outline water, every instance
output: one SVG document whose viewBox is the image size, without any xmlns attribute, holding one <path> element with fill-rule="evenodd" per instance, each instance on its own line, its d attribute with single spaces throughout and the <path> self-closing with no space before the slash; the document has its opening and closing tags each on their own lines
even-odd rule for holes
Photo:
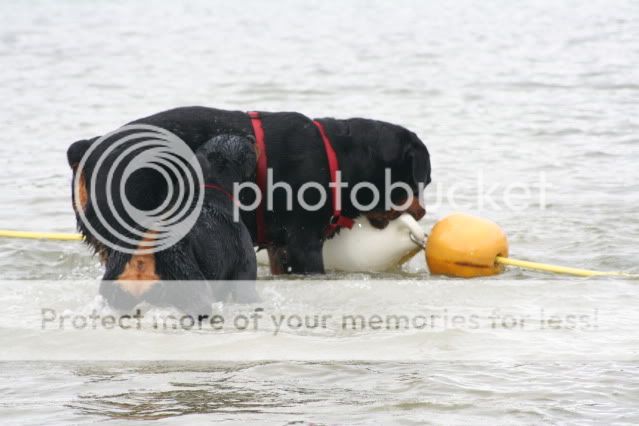
<svg viewBox="0 0 639 426">
<path fill-rule="evenodd" d="M 517 3 L 493 0 L 444 4 L 401 1 L 392 5 L 364 2 L 192 3 L 180 6 L 161 1 L 149 3 L 15 2 L 3 4 L 0 16 L 0 97 L 5 103 L 0 112 L 0 228 L 70 232 L 75 228 L 69 200 L 70 174 L 64 153 L 71 141 L 104 133 L 130 120 L 175 106 L 198 104 L 232 109 L 295 110 L 311 116 L 363 116 L 395 122 L 413 129 L 427 144 L 432 155 L 433 183 L 428 192 L 429 216 L 424 226 L 456 209 L 492 218 L 508 232 L 513 257 L 605 270 L 638 271 L 639 136 L 639 5 L 632 1 L 552 2 Z M 500 423 L 637 423 L 639 386 L 636 358 L 596 356 L 565 359 L 565 353 L 549 351 L 544 362 L 520 356 L 507 361 L 496 352 L 473 360 L 461 360 L 458 353 L 483 346 L 465 346 L 468 336 L 458 330 L 445 330 L 435 339 L 443 355 L 454 348 L 454 359 L 346 361 L 328 348 L 323 356 L 341 361 L 139 362 L 14 362 L 0 364 L 3 423 L 43 424 L 162 419 L 170 423 L 220 421 L 267 422 L 468 424 L 488 421 Z M 0 277 L 13 280 L 90 280 L 102 274 L 98 263 L 81 244 L 0 240 Z M 541 307 L 553 301 L 553 290 L 548 275 L 512 269 L 495 279 L 469 282 L 462 288 L 466 302 L 490 292 L 494 304 L 508 305 L 514 280 L 528 284 L 526 291 Z M 573 278 L 557 281 L 560 300 L 576 307 L 583 299 L 604 309 L 623 308 L 637 297 L 636 281 L 585 286 Z M 443 290 L 451 280 L 429 276 L 422 258 L 414 258 L 402 271 L 388 274 L 334 275 L 330 278 L 391 279 L 384 297 L 407 291 L 419 300 L 431 291 Z M 28 291 L 37 292 L 35 302 L 61 304 L 69 298 L 91 306 L 95 289 L 84 285 L 78 293 L 31 286 L 24 292 L 3 289 L 3 305 L 10 312 Z M 597 347 L 620 348 L 620 342 L 637 342 L 631 316 L 620 316 L 625 326 L 597 335 Z M 397 353 L 413 348 L 417 338 L 429 349 L 433 336 L 400 332 L 391 342 Z M 1 346 L 21 351 L 23 330 L 2 322 Z M 364 291 L 339 301 L 341 308 L 371 313 Z M 298 303 L 294 290 L 282 290 L 277 301 L 279 308 L 294 309 Z M 511 331 L 499 341 L 507 350 L 509 341 L 537 343 L 524 332 Z M 387 308 L 405 309 L 406 299 L 388 297 Z M 97 359 L 89 346 L 76 359 Z M 380 338 L 368 347 L 382 350 L 389 343 Z M 289 349 L 300 349 L 301 342 L 294 338 Z M 242 353 L 240 345 L 220 349 Z"/>
</svg>

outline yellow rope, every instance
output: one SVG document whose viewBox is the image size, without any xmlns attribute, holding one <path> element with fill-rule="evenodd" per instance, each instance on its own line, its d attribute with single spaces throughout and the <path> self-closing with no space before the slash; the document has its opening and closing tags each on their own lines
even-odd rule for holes
<svg viewBox="0 0 639 426">
<path fill-rule="evenodd" d="M 605 272 L 583 269 L 574 268 L 548 264 L 520 260 L 497 256 L 496 263 L 528 269 L 586 277 L 597 276 L 614 276 L 637 277 L 639 276 L 622 272 Z M 61 233 L 39 232 L 20 231 L 8 230 L 0 230 L 0 237 L 11 238 L 68 241 L 83 241 L 82 234 L 72 233 Z"/>
<path fill-rule="evenodd" d="M 498 256 L 496 259 L 496 263 L 524 268 L 549 272 L 586 277 L 597 276 L 613 276 L 636 277 L 638 276 L 622 272 L 605 272 L 574 268 L 548 264 L 520 260 Z"/>
<path fill-rule="evenodd" d="M 5 230 L 0 230 L 0 237 L 12 238 L 27 239 L 55 240 L 64 241 L 82 241 L 83 239 L 82 234 L 70 233 L 60 233 L 38 232 L 21 231 Z"/>
</svg>

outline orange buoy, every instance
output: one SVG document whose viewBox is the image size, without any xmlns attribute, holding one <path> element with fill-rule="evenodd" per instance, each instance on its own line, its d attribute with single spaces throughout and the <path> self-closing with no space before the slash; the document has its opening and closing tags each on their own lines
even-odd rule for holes
<svg viewBox="0 0 639 426">
<path fill-rule="evenodd" d="M 426 260 L 431 273 L 466 278 L 495 275 L 503 271 L 503 265 L 496 263 L 496 256 L 508 257 L 508 242 L 504 231 L 494 222 L 467 214 L 455 213 L 437 222 L 429 235 L 426 246 Z"/>
</svg>

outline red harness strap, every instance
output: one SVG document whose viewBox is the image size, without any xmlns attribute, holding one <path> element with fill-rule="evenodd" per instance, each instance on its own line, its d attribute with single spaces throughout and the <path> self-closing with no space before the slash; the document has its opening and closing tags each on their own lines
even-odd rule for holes
<svg viewBox="0 0 639 426">
<path fill-rule="evenodd" d="M 346 228 L 351 229 L 354 223 L 353 219 L 341 215 L 341 208 L 337 208 L 340 203 L 341 189 L 336 184 L 331 187 L 333 212 L 328 226 L 325 232 L 327 236 L 332 236 L 338 229 L 346 227 Z M 314 119 L 313 123 L 319 130 L 324 146 L 328 161 L 330 178 L 330 182 L 335 183 L 337 179 L 337 172 L 339 169 L 339 162 L 336 154 L 322 124 L 318 121 Z"/>
<path fill-rule="evenodd" d="M 256 145 L 258 153 L 256 176 L 256 181 L 262 195 L 262 199 L 257 208 L 256 215 L 256 224 L 257 242 L 260 247 L 267 245 L 265 217 L 265 197 L 267 193 L 267 154 L 265 146 L 264 131 L 262 125 L 261 119 L 258 112 L 252 111 L 247 113 L 250 117 L 256 141 Z"/>
<path fill-rule="evenodd" d="M 216 190 L 222 193 L 234 203 L 236 203 L 235 199 L 234 199 L 233 195 L 220 186 L 216 184 L 204 184 L 204 188 L 209 189 Z"/>
<path fill-rule="evenodd" d="M 257 164 L 256 177 L 257 184 L 262 194 L 262 200 L 257 209 L 256 214 L 257 242 L 259 246 L 266 246 L 269 242 L 266 237 L 265 208 L 265 199 L 267 192 L 267 158 L 264 132 L 261 119 L 258 112 L 251 111 L 247 113 L 250 117 L 256 141 L 256 145 L 259 153 Z M 340 192 L 336 184 L 331 188 L 333 212 L 329 223 L 325 232 L 326 236 L 331 236 L 339 229 L 344 227 L 351 229 L 354 223 L 352 219 L 341 214 L 341 209 L 337 208 L 339 204 Z M 326 133 L 322 124 L 317 121 L 312 121 L 320 133 L 328 160 L 330 180 L 332 182 L 336 182 L 339 165 L 338 158 Z"/>
</svg>

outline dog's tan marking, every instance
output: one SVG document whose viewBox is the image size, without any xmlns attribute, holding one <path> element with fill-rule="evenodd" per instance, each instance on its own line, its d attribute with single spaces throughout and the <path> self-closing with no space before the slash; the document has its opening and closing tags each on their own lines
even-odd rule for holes
<svg viewBox="0 0 639 426">
<path fill-rule="evenodd" d="M 78 210 L 82 209 L 84 211 L 86 208 L 88 201 L 88 191 L 87 193 L 86 183 L 83 170 L 81 169 L 79 177 L 76 181 L 74 191 L 75 209 Z"/>
<path fill-rule="evenodd" d="M 426 213 L 426 209 L 421 205 L 418 197 L 412 197 L 411 203 L 405 211 L 405 212 L 409 214 L 417 221 L 418 221 L 424 217 Z"/>
<path fill-rule="evenodd" d="M 150 290 L 160 279 L 156 271 L 156 261 L 154 253 L 146 254 L 133 254 L 123 271 L 117 278 L 117 282 L 120 287 L 132 295 L 138 297 Z M 146 242 L 152 241 L 152 235 L 148 235 L 142 240 Z M 138 245 L 138 251 L 149 246 Z"/>
<path fill-rule="evenodd" d="M 395 210 L 376 212 L 369 212 L 364 214 L 368 219 L 372 226 L 379 229 L 384 229 L 392 221 L 398 218 L 401 214 L 405 212 L 411 215 L 417 221 L 421 219 L 426 213 L 425 209 L 421 206 L 417 197 L 412 197 L 411 202 L 403 211 Z M 405 202 L 403 201 L 397 204 L 402 204 Z"/>
</svg>

